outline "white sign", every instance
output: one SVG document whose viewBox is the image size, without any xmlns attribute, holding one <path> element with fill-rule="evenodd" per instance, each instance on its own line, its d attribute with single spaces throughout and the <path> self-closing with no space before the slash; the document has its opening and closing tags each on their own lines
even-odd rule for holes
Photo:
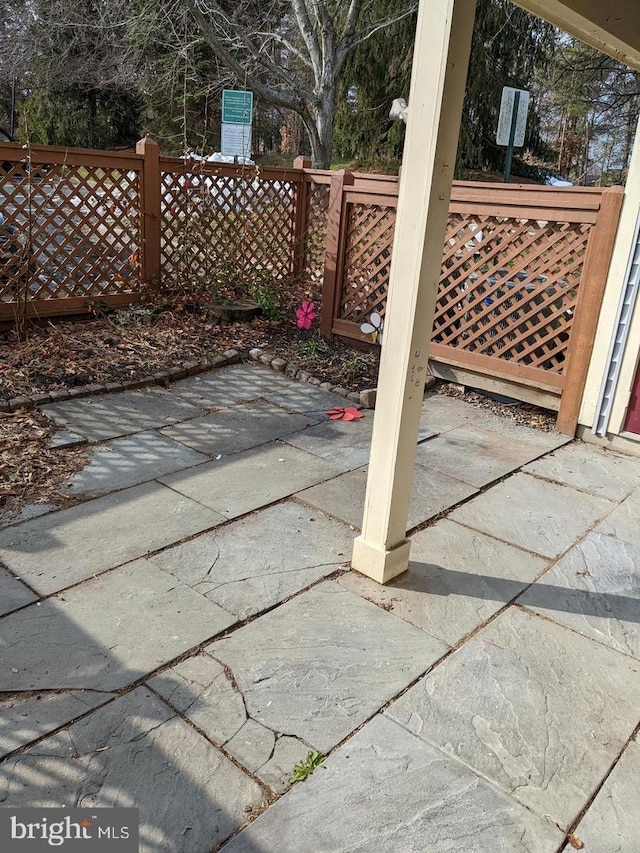
<svg viewBox="0 0 640 853">
<path fill-rule="evenodd" d="M 250 124 L 245 124 L 229 123 L 223 122 L 221 126 L 221 154 L 229 156 L 237 156 L 249 159 L 251 151 L 251 132 L 252 128 Z"/>
<path fill-rule="evenodd" d="M 519 92 L 519 100 L 514 139 L 513 143 L 514 147 L 523 147 L 530 94 L 528 90 L 521 90 L 510 87 L 503 87 L 499 118 L 496 139 L 497 145 L 509 146 L 510 135 L 516 92 Z"/>
</svg>

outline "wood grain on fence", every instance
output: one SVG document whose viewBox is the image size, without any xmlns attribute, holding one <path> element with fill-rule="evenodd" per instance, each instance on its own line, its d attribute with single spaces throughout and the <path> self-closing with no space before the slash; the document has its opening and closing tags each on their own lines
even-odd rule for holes
<svg viewBox="0 0 640 853">
<path fill-rule="evenodd" d="M 120 307 L 162 287 L 169 292 L 196 285 L 204 293 L 263 283 L 269 289 L 290 277 L 306 278 L 310 293 L 322 286 L 321 331 L 367 341 L 359 327 L 376 311 L 384 319 L 391 261 L 398 187 L 397 177 L 309 169 L 309 161 L 299 157 L 292 169 L 239 166 L 159 156 L 157 143 L 145 138 L 132 153 L 0 144 L 0 206 L 6 221 L 0 236 L 0 322 L 23 317 L 82 313 L 92 301 Z M 575 426 L 621 203 L 622 188 L 554 188 L 526 185 L 453 182 L 432 337 L 431 358 L 458 369 L 511 381 L 559 398 L 559 427 L 570 434 Z"/>
<path fill-rule="evenodd" d="M 578 404 L 581 397 L 621 203 L 622 189 L 577 188 L 573 189 L 455 182 L 452 193 L 432 335 L 431 358 L 449 364 L 558 395 L 558 427 L 571 434 L 575 431 Z M 385 181 L 376 190 L 371 176 L 345 189 L 341 215 L 342 231 L 331 244 L 341 246 L 341 257 L 334 262 L 331 245 L 327 244 L 327 268 L 340 270 L 333 295 L 328 289 L 323 297 L 324 330 L 355 339 L 367 340 L 359 328 L 375 311 L 384 321 L 395 219 L 396 187 Z M 325 315 L 333 304 L 332 323 Z"/>
</svg>

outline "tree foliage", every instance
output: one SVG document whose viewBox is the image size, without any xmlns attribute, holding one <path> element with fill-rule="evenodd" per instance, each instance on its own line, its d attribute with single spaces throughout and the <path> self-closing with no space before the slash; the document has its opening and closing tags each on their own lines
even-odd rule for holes
<svg viewBox="0 0 640 853">
<path fill-rule="evenodd" d="M 554 166 L 559 173 L 578 182 L 584 182 L 596 175 L 601 182 L 624 182 L 640 110 L 640 74 L 616 61 L 573 39 L 565 37 L 558 41 L 553 63 L 543 70 L 534 84 L 539 96 L 542 120 L 548 143 L 554 152 Z"/>
<path fill-rule="evenodd" d="M 511 4 L 508 0 L 478 0 L 458 149 L 458 174 L 463 169 L 502 169 L 504 151 L 495 142 L 502 87 L 506 85 L 529 89 L 533 76 L 548 65 L 557 35 L 554 28 Z M 401 22 L 391 30 L 382 31 L 355 50 L 347 62 L 341 86 L 342 97 L 337 119 L 336 134 L 338 149 L 342 156 L 352 158 L 365 165 L 397 166 L 400 162 L 403 136 L 401 125 L 387 121 L 392 98 L 409 95 L 415 21 L 413 17 Z M 539 155 L 544 151 L 538 106 L 534 101 L 529 116 L 526 145 Z M 393 6 L 393 0 L 377 0 L 380 9 Z"/>
<path fill-rule="evenodd" d="M 142 102 L 142 96 L 137 85 L 136 69 L 127 62 L 127 54 L 120 48 L 125 35 L 124 10 L 127 4 L 122 0 L 34 0 L 26 3 L 5 4 L 6 14 L 5 22 L 10 21 L 10 36 L 5 25 L 3 51 L 4 75 L 16 77 L 21 92 L 20 135 L 39 142 L 105 147 L 130 144 Z"/>
<path fill-rule="evenodd" d="M 255 91 L 254 136 L 256 150 L 274 150 L 281 142 L 292 153 L 308 146 L 299 134 L 303 126 L 315 165 L 328 168 L 334 148 L 339 159 L 356 161 L 360 167 L 393 172 L 401 161 L 405 126 L 387 118 L 392 98 L 409 95 L 417 0 L 245 0 L 0 0 L 0 124 L 8 126 L 12 86 L 16 80 L 20 103 L 20 136 L 39 142 L 95 147 L 127 146 L 149 131 L 168 153 L 217 148 L 220 129 L 220 97 L 222 88 L 247 88 Z M 549 166 L 578 181 L 602 172 L 619 181 L 627 165 L 639 111 L 640 75 L 582 45 L 505 0 L 478 0 L 458 152 L 458 175 L 464 170 L 502 170 L 505 151 L 494 142 L 503 85 L 532 90 L 524 157 L 513 165 L 517 175 L 527 162 Z"/>
<path fill-rule="evenodd" d="M 332 160 L 333 132 L 339 81 L 348 56 L 358 46 L 393 24 L 412 14 L 416 0 L 396 0 L 393 10 L 381 15 L 377 3 L 372 0 L 276 0 L 268 6 L 254 0 L 243 0 L 239 3 L 227 0 L 185 0 L 204 38 L 224 66 L 230 69 L 239 85 L 251 89 L 265 102 L 291 110 L 299 115 L 309 136 L 315 167 L 327 168 Z"/>
</svg>

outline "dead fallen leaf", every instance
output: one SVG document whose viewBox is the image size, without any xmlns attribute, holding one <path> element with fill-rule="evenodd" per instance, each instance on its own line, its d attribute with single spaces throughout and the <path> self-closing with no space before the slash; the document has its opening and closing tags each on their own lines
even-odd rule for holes
<svg viewBox="0 0 640 853">
<path fill-rule="evenodd" d="M 571 845 L 574 849 L 581 849 L 585 846 L 583 842 L 576 834 L 568 834 L 568 840 Z"/>
</svg>

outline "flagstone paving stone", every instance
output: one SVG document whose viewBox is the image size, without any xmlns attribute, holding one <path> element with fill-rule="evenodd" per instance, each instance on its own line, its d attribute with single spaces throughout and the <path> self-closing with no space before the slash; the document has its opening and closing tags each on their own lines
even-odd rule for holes
<svg viewBox="0 0 640 853">
<path fill-rule="evenodd" d="M 546 431 L 522 425 L 514 422 L 508 417 L 495 414 L 486 408 L 478 408 L 462 400 L 438 394 L 426 394 L 423 403 L 420 424 L 442 433 L 464 426 L 480 426 L 495 433 L 515 440 L 522 444 L 533 445 L 540 453 L 548 452 L 571 442 L 571 438 L 554 430 Z"/>
<path fill-rule="evenodd" d="M 487 626 L 390 706 L 385 713 L 424 740 L 433 744 L 497 784 L 541 817 L 546 815 L 563 827 L 570 825 L 596 788 L 637 725 L 640 696 L 640 669 L 635 661 L 560 626 L 513 607 Z M 615 696 L 615 715 L 609 712 Z"/>
<path fill-rule="evenodd" d="M 85 437 L 90 441 L 100 441 L 163 426 L 201 414 L 201 409 L 192 405 L 161 389 L 151 389 L 143 391 L 122 392 L 115 394 L 107 394 L 50 404 L 41 407 L 42 411 L 56 422 Z"/>
<path fill-rule="evenodd" d="M 138 808 L 140 815 L 140 852 L 149 853 L 166 850 L 194 853 L 211 850 L 240 828 L 250 810 L 261 805 L 266 798 L 259 785 L 243 772 L 168 707 L 146 690 L 138 688 L 0 766 L 0 801 L 18 807 L 82 806 L 90 808 L 125 806 Z"/>
<path fill-rule="evenodd" d="M 613 509 L 615 504 L 602 498 L 590 495 L 565 486 L 546 482 L 527 474 L 518 473 L 450 513 L 450 518 L 503 540 L 547 557 L 557 557 Z"/>
<path fill-rule="evenodd" d="M 305 759 L 310 747 L 295 737 L 283 736 L 249 717 L 243 696 L 221 664 L 207 653 L 203 652 L 182 662 L 149 680 L 148 685 L 180 711 L 215 743 L 221 746 L 245 767 L 254 773 L 275 791 L 283 791 L 288 787 L 294 764 Z"/>
<path fill-rule="evenodd" d="M 413 535 L 410 571 L 383 587 L 345 568 L 362 514 L 373 412 L 354 422 L 324 420 L 325 393 L 257 365 L 236 365 L 159 389 L 69 401 L 48 407 L 62 425 L 105 445 L 85 451 L 93 461 L 75 481 L 85 488 L 121 489 L 129 476 L 159 478 L 67 509 L 41 505 L 0 520 L 0 624 L 0 801 L 12 805 L 127 805 L 141 807 L 144 853 L 217 850 L 264 806 L 267 792 L 286 793 L 224 848 L 229 853 L 266 853 L 405 850 L 423 853 L 557 853 L 566 828 L 584 814 L 577 832 L 598 853 L 612 840 L 623 853 L 636 853 L 637 744 L 627 745 L 639 720 L 640 674 L 637 603 L 640 496 L 639 462 L 574 443 L 542 462 L 535 459 L 568 443 L 568 436 L 531 429 L 459 400 L 431 394 L 424 401 L 415 480 L 409 524 L 420 524 L 466 500 L 446 518 Z M 280 421 L 302 427 L 281 439 L 220 459 L 209 444 L 206 462 L 188 442 L 204 422 L 225 430 L 226 452 L 279 434 Z M 309 779 L 292 787 L 291 775 L 312 749 L 329 754 Z M 531 473 L 518 473 L 474 498 L 476 486 L 529 462 Z M 186 467 L 163 474 L 168 459 Z M 19 578 L 50 599 L 39 601 Z M 181 432 L 180 446 L 167 433 Z"/>
<path fill-rule="evenodd" d="M 289 411 L 324 416 L 325 411 L 329 411 L 336 406 L 360 409 L 360 405 L 352 402 L 340 396 L 303 382 L 291 383 L 290 387 L 268 392 L 263 395 L 266 400 Z"/>
<path fill-rule="evenodd" d="M 584 635 L 622 652 L 640 658 L 640 547 L 623 543 L 611 537 L 593 532 L 577 544 L 537 583 L 520 597 L 518 602 Z"/>
<path fill-rule="evenodd" d="M 193 419 L 162 430 L 162 434 L 198 451 L 212 455 L 226 456 L 260 445 L 302 429 L 316 423 L 317 419 L 311 418 L 305 415 L 289 413 L 278 406 L 260 400 L 253 403 L 242 404 L 206 416 Z"/>
<path fill-rule="evenodd" d="M 83 436 L 67 430 L 57 430 L 51 437 L 49 441 L 49 449 L 61 449 L 85 444 L 88 440 Z"/>
<path fill-rule="evenodd" d="M 420 426 L 429 428 L 442 433 L 464 425 L 470 425 L 478 422 L 477 412 L 463 401 L 443 395 L 426 393 L 424 398 L 420 422 Z"/>
<path fill-rule="evenodd" d="M 0 530 L 6 527 L 40 516 L 59 508 L 56 504 L 51 503 L 30 504 L 17 511 L 6 511 L 0 514 Z"/>
<path fill-rule="evenodd" d="M 579 443 L 572 443 L 543 458 L 528 464 L 523 470 L 541 477 L 568 485 L 614 501 L 621 501 L 640 485 L 640 467 L 629 464 L 627 458 L 592 446 Z"/>
<path fill-rule="evenodd" d="M 325 761 L 305 782 L 298 785 L 223 847 L 223 853 L 289 853 L 296 851 L 379 853 L 387 851 L 427 853 L 555 853 L 563 835 L 555 826 L 533 814 L 507 795 L 431 745 L 420 741 L 389 719 L 376 717 Z"/>
<path fill-rule="evenodd" d="M 241 694 L 236 688 L 222 665 L 206 652 L 202 652 L 151 678 L 147 683 L 178 710 L 183 713 L 213 741 L 219 745 L 224 745 L 239 732 L 248 719 L 245 705 Z"/>
<path fill-rule="evenodd" d="M 277 735 L 272 755 L 266 763 L 255 770 L 256 775 L 276 793 L 282 793 L 291 786 L 291 778 L 296 764 L 304 762 L 309 753 L 309 746 L 297 738 L 286 735 Z"/>
<path fill-rule="evenodd" d="M 8 528 L 0 532 L 0 559 L 15 573 L 41 594 L 48 594 L 211 527 L 224 520 L 221 515 L 157 483 L 152 482 L 127 489 Z"/>
<path fill-rule="evenodd" d="M 640 547 L 640 488 L 627 497 L 606 519 L 598 525 L 597 531 L 617 538 L 627 543 Z"/>
<path fill-rule="evenodd" d="M 215 409 L 226 408 L 236 404 L 255 400 L 269 391 L 290 387 L 293 383 L 282 375 L 270 369 L 251 364 L 239 364 L 219 368 L 209 373 L 202 374 L 177 381 L 172 388 L 173 395 L 200 408 Z"/>
<path fill-rule="evenodd" d="M 411 536 L 411 558 L 409 570 L 383 587 L 355 572 L 346 574 L 338 580 L 341 585 L 389 609 L 392 613 L 453 646 L 502 608 L 548 567 L 547 562 L 540 558 L 443 518 L 436 525 Z"/>
<path fill-rule="evenodd" d="M 63 484 L 62 488 L 70 494 L 107 492 L 143 483 L 161 475 L 192 467 L 200 463 L 208 461 L 208 457 L 175 441 L 154 431 L 150 431 L 109 441 L 89 450 L 89 464 Z"/>
<path fill-rule="evenodd" d="M 37 600 L 38 596 L 18 579 L 13 576 L 4 568 L 0 565 L 0 616 Z"/>
<path fill-rule="evenodd" d="M 416 459 L 417 463 L 479 488 L 517 469 L 540 453 L 536 447 L 476 426 L 463 426 L 447 431 L 437 438 L 418 447 Z"/>
<path fill-rule="evenodd" d="M 230 519 L 279 500 L 305 488 L 341 473 L 343 468 L 281 442 L 273 442 L 256 449 L 247 450 L 232 457 L 202 465 L 192 471 L 182 472 L 160 478 L 160 482 Z"/>
<path fill-rule="evenodd" d="M 68 688 L 83 688 L 108 691 L 122 688 L 216 635 L 236 621 L 234 616 L 165 573 L 140 561 L 107 573 L 46 600 L 0 619 L 0 691 L 53 690 Z"/>
<path fill-rule="evenodd" d="M 575 830 L 574 834 L 582 843 L 584 853 L 604 853 L 609 850 L 613 853 L 636 853 L 640 848 L 640 822 L 637 818 L 638 812 L 638 791 L 640 787 L 640 745 L 634 740 L 628 746 Z M 569 843 L 564 849 L 565 853 L 577 849 Z"/>
<path fill-rule="evenodd" d="M 368 466 L 344 474 L 298 493 L 298 498 L 340 519 L 355 528 L 360 529 L 364 511 Z M 416 473 L 413 484 L 407 524 L 410 529 L 439 514 L 443 511 L 477 493 L 477 489 L 469 484 L 422 467 Z"/>
<path fill-rule="evenodd" d="M 284 439 L 287 443 L 341 466 L 344 472 L 365 466 L 369 462 L 371 438 L 373 425 L 373 412 L 365 411 L 362 418 L 354 421 L 330 420 L 308 428 L 302 432 L 292 434 Z M 419 430 L 418 442 L 423 442 L 434 437 L 435 433 L 432 429 L 424 427 Z"/>
<path fill-rule="evenodd" d="M 327 421 L 285 438 L 286 443 L 330 462 L 340 467 L 341 471 L 351 470 L 368 464 L 369 460 L 373 415 L 367 412 L 362 419 L 354 421 Z"/>
<path fill-rule="evenodd" d="M 5 755 L 30 743 L 115 697 L 111 693 L 88 690 L 69 690 L 61 693 L 47 692 L 19 694 L 9 693 L 6 698 L 0 698 L 0 757 Z"/>
<path fill-rule="evenodd" d="M 192 539 L 149 558 L 150 563 L 175 576 L 195 590 L 243 620 L 267 609 L 323 577 L 343 567 L 351 557 L 354 533 L 342 524 L 327 518 L 321 513 L 292 502 L 286 502 L 258 512 L 253 515 Z"/>
<path fill-rule="evenodd" d="M 331 748 L 446 652 L 446 645 L 331 582 L 324 582 L 207 648 L 210 654 L 229 668 L 244 699 L 249 716 L 268 728 L 299 737 L 323 753 Z"/>
</svg>

